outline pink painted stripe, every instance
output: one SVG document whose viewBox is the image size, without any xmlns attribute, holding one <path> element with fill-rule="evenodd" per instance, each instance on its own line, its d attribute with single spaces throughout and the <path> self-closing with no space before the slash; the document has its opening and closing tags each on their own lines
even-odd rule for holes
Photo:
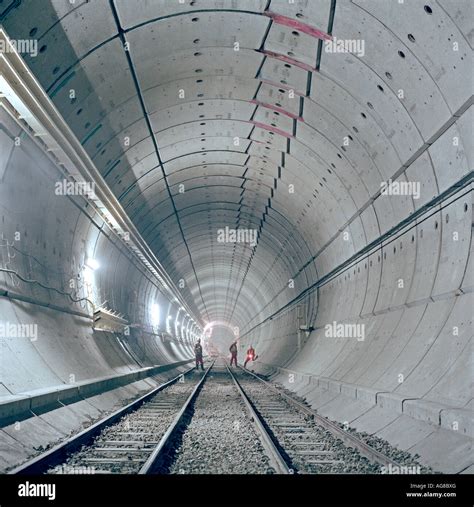
<svg viewBox="0 0 474 507">
<path fill-rule="evenodd" d="M 309 65 L 294 59 L 285 55 L 266 50 L 263 50 L 262 53 L 269 57 L 277 59 L 284 62 L 295 66 L 303 69 L 304 70 L 311 72 L 317 70 L 313 67 Z"/>
<path fill-rule="evenodd" d="M 322 31 L 315 28 L 308 24 L 286 16 L 280 15 L 269 11 L 264 13 L 264 15 L 269 17 L 277 24 L 289 27 L 301 32 L 309 35 L 316 38 L 324 40 L 332 40 L 332 36 Z"/>
<path fill-rule="evenodd" d="M 296 95 L 304 97 L 306 96 L 304 92 L 300 92 L 290 86 L 281 84 L 282 83 L 277 83 L 267 79 L 257 78 L 258 79 L 263 83 L 275 87 L 284 89 L 290 91 L 288 90 L 293 90 L 295 94 Z"/>
<path fill-rule="evenodd" d="M 267 103 L 261 102 L 257 100 L 253 99 L 250 103 L 256 104 L 262 107 L 276 111 L 285 115 L 292 119 L 297 120 L 302 120 L 302 118 L 280 107 Z"/>
<path fill-rule="evenodd" d="M 269 131 L 273 132 L 276 134 L 283 136 L 287 138 L 293 138 L 293 135 L 287 133 L 282 130 L 273 127 L 263 123 L 257 122 L 253 120 L 252 119 L 250 123 L 254 124 L 256 127 Z"/>
</svg>

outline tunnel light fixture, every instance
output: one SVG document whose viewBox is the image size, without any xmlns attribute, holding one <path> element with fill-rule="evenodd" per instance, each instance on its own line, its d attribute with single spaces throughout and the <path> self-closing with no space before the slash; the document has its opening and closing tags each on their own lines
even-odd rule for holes
<svg viewBox="0 0 474 507">
<path fill-rule="evenodd" d="M 85 265 L 93 271 L 95 271 L 100 268 L 100 264 L 96 259 L 92 258 L 87 258 L 85 262 Z"/>
<path fill-rule="evenodd" d="M 94 183 L 94 196 L 82 196 L 118 237 L 130 254 L 131 258 L 144 265 L 153 275 L 165 292 L 170 301 L 174 300 L 186 309 L 186 313 L 194 315 L 174 283 L 139 232 L 83 147 L 41 86 L 12 45 L 4 29 L 0 27 L 0 42 L 5 47 L 10 47 L 9 51 L 0 53 L 0 105 L 24 131 L 46 154 L 67 179 L 73 182 Z"/>
<path fill-rule="evenodd" d="M 153 303 L 151 306 L 150 318 L 152 326 L 154 327 L 158 327 L 160 323 L 160 307 L 157 303 Z"/>
</svg>

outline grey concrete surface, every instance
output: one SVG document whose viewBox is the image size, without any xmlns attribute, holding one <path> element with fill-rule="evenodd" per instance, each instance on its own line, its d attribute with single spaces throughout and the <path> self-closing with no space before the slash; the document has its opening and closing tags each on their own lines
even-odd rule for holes
<svg viewBox="0 0 474 507">
<path fill-rule="evenodd" d="M 472 131 L 472 6 L 469 0 L 294 0 L 185 0 L 122 0 L 104 1 L 25 0 L 0 9 L 0 23 L 12 39 L 36 39 L 39 53 L 21 55 L 83 146 L 107 184 L 201 322 L 215 326 L 211 339 L 228 348 L 218 326 L 239 330 L 241 354 L 251 342 L 261 357 L 253 366 L 298 393 L 323 415 L 387 439 L 390 443 L 419 454 L 423 462 L 442 472 L 472 472 L 472 370 L 473 304 L 472 183 L 466 177 L 473 172 Z M 75 383 L 89 383 L 100 377 L 130 375 L 142 369 L 190 359 L 197 328 L 136 261 L 82 196 L 57 196 L 53 188 L 62 175 L 47 156 L 0 107 L 0 267 L 100 305 L 105 302 L 131 322 L 129 335 L 92 330 L 90 303 L 73 301 L 60 293 L 0 271 L 0 323 L 37 325 L 37 338 L 0 337 L 0 400 L 26 407 L 23 393 L 39 390 L 49 393 Z M 35 446 L 58 440 L 87 420 L 153 386 L 143 380 L 134 387 L 122 387 L 23 421 L 21 432 L 9 426 L 1 429 L 0 469 L 26 459 Z M 256 230 L 257 244 L 218 242 L 218 230 L 223 228 Z M 330 38 L 363 44 L 363 51 L 329 52 L 324 42 Z M 328 335 L 328 324 L 359 326 L 364 338 Z M 417 192 L 381 194 L 383 182 L 419 184 Z M 373 242 L 379 243 L 337 273 L 338 268 Z M 84 263 L 91 256 L 101 267 L 85 276 Z M 27 302 L 5 296 L 5 290 L 29 298 Z M 383 236 L 407 220 L 397 235 Z"/>
</svg>

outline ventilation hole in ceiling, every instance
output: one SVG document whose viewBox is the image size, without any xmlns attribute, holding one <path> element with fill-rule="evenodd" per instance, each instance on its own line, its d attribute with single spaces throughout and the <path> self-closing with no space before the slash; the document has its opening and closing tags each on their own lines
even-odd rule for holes
<svg viewBox="0 0 474 507">
<path fill-rule="evenodd" d="M 302 18 L 305 16 L 301 13 L 296 13 L 296 17 L 298 18 Z"/>
<path fill-rule="evenodd" d="M 388 79 L 392 79 L 392 75 L 388 72 L 385 72 L 385 74 Z"/>
<path fill-rule="evenodd" d="M 206 115 L 203 114 L 199 115 L 199 118 L 204 118 L 205 116 Z"/>
<path fill-rule="evenodd" d="M 363 118 L 367 118 L 367 115 L 366 117 L 365 113 L 362 112 L 361 115 Z"/>
<path fill-rule="evenodd" d="M 284 85 L 288 84 L 287 83 L 286 80 L 280 80 L 280 83 Z"/>
<path fill-rule="evenodd" d="M 202 79 L 198 79 L 197 81 L 196 79 L 196 83 L 200 83 L 199 84 L 203 82 L 203 80 Z"/>
<path fill-rule="evenodd" d="M 271 123 L 271 126 L 276 127 L 277 125 L 275 123 Z"/>
<path fill-rule="evenodd" d="M 89 123 L 91 122 L 87 122 L 84 127 L 85 129 L 89 128 L 91 124 Z"/>
<path fill-rule="evenodd" d="M 429 5 L 425 5 L 424 8 L 425 12 L 428 14 L 432 14 L 432 9 Z"/>
<path fill-rule="evenodd" d="M 371 268 L 373 263 L 371 259 L 369 263 L 369 264 Z"/>
<path fill-rule="evenodd" d="M 280 103 L 275 103 L 275 106 L 278 107 L 282 107 Z"/>
<path fill-rule="evenodd" d="M 383 257 L 385 260 L 386 258 L 386 252 L 384 252 Z"/>
<path fill-rule="evenodd" d="M 381 85 L 377 85 L 377 88 L 382 92 L 384 92 L 384 89 Z"/>
<path fill-rule="evenodd" d="M 200 41 L 200 39 L 194 39 L 193 42 L 194 44 L 198 44 Z"/>
<path fill-rule="evenodd" d="M 203 136 L 207 135 L 203 132 L 199 135 Z"/>
<path fill-rule="evenodd" d="M 106 151 L 105 147 L 101 152 L 101 155 L 104 155 Z"/>
<path fill-rule="evenodd" d="M 423 238 L 423 229 L 421 229 L 420 232 L 420 238 Z"/>
<path fill-rule="evenodd" d="M 270 150 L 270 147 L 269 146 L 265 146 L 265 149 Z"/>
<path fill-rule="evenodd" d="M 348 137 L 352 142 L 353 140 L 353 139 L 351 135 L 348 135 Z"/>
<path fill-rule="evenodd" d="M 46 51 L 47 47 L 47 45 L 43 45 L 43 47 L 42 45 L 39 51 L 40 53 L 44 53 Z"/>
<path fill-rule="evenodd" d="M 296 36 L 297 37 L 300 35 L 298 31 L 292 31 L 292 35 Z"/>
<path fill-rule="evenodd" d="M 367 102 L 367 105 L 370 109 L 374 109 L 374 107 L 372 103 L 371 102 Z"/>
<path fill-rule="evenodd" d="M 34 37 L 32 36 L 36 35 L 37 31 L 38 31 L 37 27 L 33 27 L 30 31 L 29 33 L 30 37 Z"/>
<path fill-rule="evenodd" d="M 336 167 L 334 163 L 331 163 L 331 165 L 335 170 Z"/>
<path fill-rule="evenodd" d="M 287 62 L 284 66 L 287 68 L 291 68 L 293 67 L 289 64 Z"/>
<path fill-rule="evenodd" d="M 288 51 L 287 54 L 290 58 L 291 57 L 295 56 L 293 52 L 292 51 Z"/>
<path fill-rule="evenodd" d="M 404 249 L 403 248 L 403 244 L 401 241 L 399 246 L 400 250 Z"/>
<path fill-rule="evenodd" d="M 269 134 L 270 135 L 274 135 L 274 133 L 270 131 Z"/>
<path fill-rule="evenodd" d="M 274 114 L 275 116 L 279 116 L 281 114 L 279 112 L 275 111 Z"/>
<path fill-rule="evenodd" d="M 70 104 L 74 104 L 77 100 L 77 98 L 76 97 L 72 97 L 70 102 L 72 103 Z"/>
<path fill-rule="evenodd" d="M 195 73 L 201 73 L 202 71 L 202 69 L 197 69 L 196 68 Z"/>
<path fill-rule="evenodd" d="M 202 102 L 198 103 L 198 106 L 203 106 L 204 104 L 205 103 Z"/>
<path fill-rule="evenodd" d="M 279 89 L 278 91 L 283 94 L 285 93 L 285 90 L 283 89 Z"/>
<path fill-rule="evenodd" d="M 196 22 L 200 19 L 197 17 L 193 17 L 191 21 L 194 22 Z"/>
<path fill-rule="evenodd" d="M 203 54 L 200 52 L 195 52 L 194 55 L 196 57 L 200 56 Z"/>
<path fill-rule="evenodd" d="M 319 185 L 324 188 L 322 183 L 320 182 L 319 181 Z"/>
<path fill-rule="evenodd" d="M 344 146 L 343 146 L 341 146 L 342 151 L 344 151 L 345 153 L 346 149 Z"/>
<path fill-rule="evenodd" d="M 53 75 L 58 73 L 60 69 L 61 68 L 57 66 L 55 68 L 54 66 L 53 72 L 52 70 Z"/>
<path fill-rule="evenodd" d="M 327 183 L 327 179 L 324 177 L 322 177 L 323 181 Z"/>
<path fill-rule="evenodd" d="M 400 50 L 399 49 L 398 54 L 401 58 L 405 58 L 405 54 Z"/>
<path fill-rule="evenodd" d="M 393 248 L 393 252 L 395 255 L 396 251 L 396 247 Z"/>
<path fill-rule="evenodd" d="M 200 123 L 201 127 L 202 126 L 206 125 L 206 123 Z"/>
<path fill-rule="evenodd" d="M 413 234 L 411 238 L 412 244 L 415 240 L 415 238 Z"/>
<path fill-rule="evenodd" d="M 201 98 L 205 95 L 202 93 L 201 93 L 197 94 L 198 99 L 199 98 Z"/>
<path fill-rule="evenodd" d="M 100 142 L 96 145 L 96 149 L 99 149 L 101 147 L 102 143 Z"/>
<path fill-rule="evenodd" d="M 194 6 L 196 3 L 196 1 L 191 1 L 190 4 L 190 6 Z"/>
<path fill-rule="evenodd" d="M 332 171 L 329 169 L 327 169 L 327 172 L 330 174 L 332 174 Z"/>
<path fill-rule="evenodd" d="M 413 43 L 415 42 L 415 38 L 412 34 L 408 34 L 407 36 L 409 41 Z"/>
<path fill-rule="evenodd" d="M 206 140 L 203 138 L 200 140 L 203 142 Z"/>
<path fill-rule="evenodd" d="M 435 225 L 435 230 L 438 229 L 438 223 L 436 220 Z"/>
<path fill-rule="evenodd" d="M 342 157 L 338 152 L 337 154 L 338 158 L 342 159 Z"/>
</svg>

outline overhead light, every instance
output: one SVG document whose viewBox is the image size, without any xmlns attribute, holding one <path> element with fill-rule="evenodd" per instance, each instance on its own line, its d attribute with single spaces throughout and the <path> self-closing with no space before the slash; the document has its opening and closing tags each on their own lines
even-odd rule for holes
<svg viewBox="0 0 474 507">
<path fill-rule="evenodd" d="M 160 322 L 160 308 L 158 304 L 154 302 L 151 306 L 151 310 L 150 314 L 151 322 L 153 326 L 159 326 Z"/>
<path fill-rule="evenodd" d="M 100 266 L 100 264 L 96 259 L 92 258 L 87 258 L 85 262 L 85 264 L 86 266 L 94 271 L 98 269 Z"/>
</svg>

